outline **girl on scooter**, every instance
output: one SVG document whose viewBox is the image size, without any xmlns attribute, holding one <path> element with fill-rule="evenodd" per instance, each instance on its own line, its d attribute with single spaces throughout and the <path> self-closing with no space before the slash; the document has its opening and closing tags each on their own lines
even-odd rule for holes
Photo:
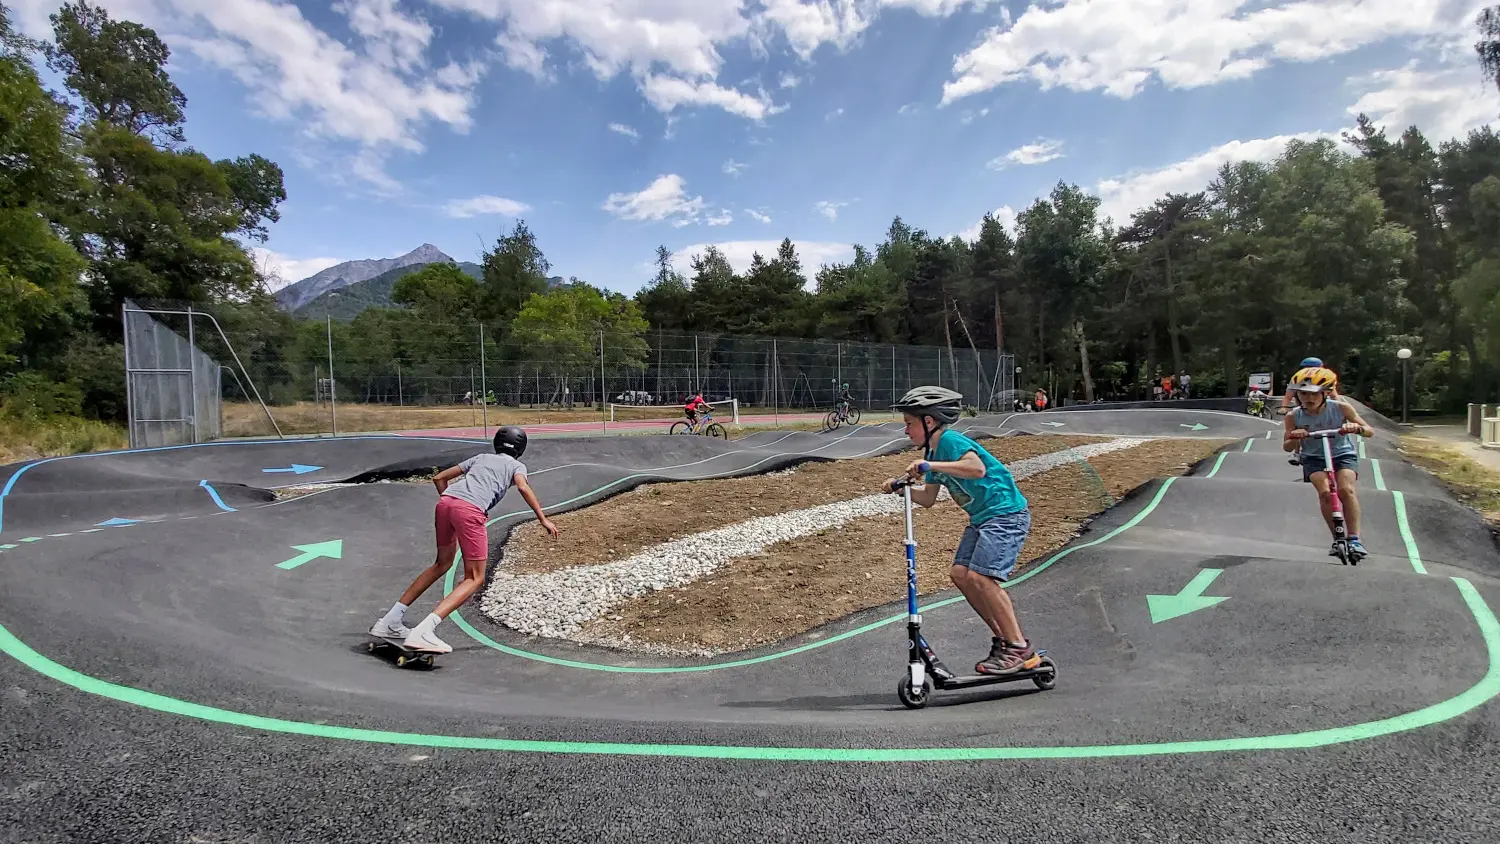
<svg viewBox="0 0 1500 844">
<path fill-rule="evenodd" d="M 1333 530 L 1333 513 L 1328 474 L 1330 468 L 1336 472 L 1339 494 L 1347 521 L 1349 550 L 1360 557 L 1368 555 L 1359 538 L 1361 512 L 1356 490 L 1358 458 L 1350 433 L 1372 438 L 1374 431 L 1359 415 L 1350 403 L 1330 395 L 1337 378 L 1331 370 L 1320 366 L 1301 369 L 1293 377 L 1290 388 L 1299 403 L 1284 419 L 1283 451 L 1290 452 L 1299 448 L 1304 481 L 1312 483 L 1318 495 L 1322 514 L 1331 534 Z M 1307 439 L 1308 432 L 1337 429 L 1343 434 L 1329 443 L 1333 467 L 1326 466 L 1321 446 L 1317 441 Z"/>
</svg>

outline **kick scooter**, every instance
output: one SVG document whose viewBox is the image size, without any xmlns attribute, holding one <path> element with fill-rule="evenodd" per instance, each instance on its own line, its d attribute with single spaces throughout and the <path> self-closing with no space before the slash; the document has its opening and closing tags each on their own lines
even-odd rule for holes
<svg viewBox="0 0 1500 844">
<path fill-rule="evenodd" d="M 909 710 L 925 707 L 935 689 L 956 689 L 1030 679 L 1042 690 L 1054 687 L 1057 671 L 1056 664 L 1043 648 L 1036 651 L 1041 660 L 1038 666 L 1006 674 L 991 675 L 987 674 L 956 675 L 946 667 L 925 640 L 921 632 L 921 620 L 917 602 L 915 542 L 912 519 L 911 480 L 903 479 L 892 485 L 904 495 L 906 533 L 905 548 L 907 570 L 908 632 L 909 643 L 908 670 L 898 683 L 898 698 Z"/>
<path fill-rule="evenodd" d="M 1363 556 L 1353 551 L 1349 545 L 1344 516 L 1337 480 L 1337 474 L 1331 454 L 1330 439 L 1343 434 L 1337 429 L 1308 432 L 1307 438 L 1321 440 L 1325 468 L 1329 481 L 1333 528 L 1333 555 L 1338 557 L 1343 565 L 1356 565 Z"/>
</svg>

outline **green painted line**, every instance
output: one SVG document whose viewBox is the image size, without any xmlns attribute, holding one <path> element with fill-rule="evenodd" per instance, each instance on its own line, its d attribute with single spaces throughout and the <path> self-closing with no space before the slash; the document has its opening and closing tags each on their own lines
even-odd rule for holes
<svg viewBox="0 0 1500 844">
<path fill-rule="evenodd" d="M 1488 652 L 1488 670 L 1475 685 L 1451 698 L 1408 713 L 1359 724 L 1293 733 L 1188 741 L 1110 745 L 986 747 L 839 748 L 835 747 L 772 747 L 500 739 L 489 737 L 411 733 L 319 724 L 249 714 L 208 706 L 101 680 L 62 665 L 38 653 L 0 625 L 0 650 L 38 673 L 88 693 L 151 710 L 257 730 L 363 742 L 490 751 L 818 762 L 887 762 L 1097 758 L 1301 749 L 1362 741 L 1442 723 L 1469 712 L 1500 694 L 1500 622 L 1467 579 L 1452 577 L 1480 630 Z"/>
<path fill-rule="evenodd" d="M 28 543 L 32 543 L 40 541 L 43 537 L 26 537 L 19 540 L 21 542 Z"/>
<path fill-rule="evenodd" d="M 48 535 L 49 538 L 59 538 L 66 537 L 71 535 L 71 533 L 66 532 L 64 533 L 57 533 Z"/>
<path fill-rule="evenodd" d="M 1357 437 L 1358 453 L 1359 459 L 1366 459 L 1366 446 L 1364 437 Z"/>
<path fill-rule="evenodd" d="M 1228 596 L 1218 597 L 1206 597 L 1202 594 L 1224 570 L 1215 568 L 1204 568 L 1178 593 L 1173 595 L 1147 594 L 1148 609 L 1153 624 L 1183 616 L 1201 609 L 1205 609 L 1227 600 Z"/>
<path fill-rule="evenodd" d="M 1384 481 L 1379 459 L 1371 459 L 1372 473 L 1377 490 L 1385 491 L 1387 488 Z"/>
<path fill-rule="evenodd" d="M 1269 440 L 1272 439 L 1272 434 L 1273 436 L 1274 431 L 1268 430 L 1265 435 L 1265 439 Z"/>
<path fill-rule="evenodd" d="M 289 570 L 294 569 L 312 560 L 326 557 L 336 559 L 342 558 L 342 539 L 336 539 L 327 541 L 303 545 L 291 546 L 294 550 L 299 550 L 300 554 L 277 564 L 278 568 Z"/>
<path fill-rule="evenodd" d="M 1221 452 L 1211 470 L 1205 477 L 1208 478 L 1213 478 L 1218 472 L 1227 456 L 1227 452 Z"/>
<path fill-rule="evenodd" d="M 19 546 L 12 544 L 4 544 L 0 546 L 0 550 L 10 550 L 15 548 Z"/>
<path fill-rule="evenodd" d="M 1247 439 L 1243 448 L 1242 451 L 1247 453 L 1251 451 L 1251 449 L 1255 441 L 1254 439 Z"/>
<path fill-rule="evenodd" d="M 631 667 L 564 659 L 508 646 L 494 641 L 464 619 L 460 610 L 448 616 L 459 629 L 480 644 L 510 655 L 566 667 L 620 673 L 682 673 L 714 670 L 758 664 L 804 652 L 845 640 L 907 618 L 907 614 L 903 612 L 827 638 L 788 649 L 739 660 L 688 666 Z M 1063 549 L 1038 566 L 1003 584 L 1002 588 L 1008 589 L 1040 573 L 1067 556 L 1079 550 L 1099 545 L 1126 531 L 1144 519 L 1155 509 L 1178 476 L 1169 476 L 1163 483 L 1146 507 L 1126 522 L 1108 533 L 1090 542 Z M 452 592 L 459 567 L 456 562 L 448 571 L 444 581 L 444 596 Z M 925 606 L 922 610 L 932 610 L 964 601 L 960 595 Z"/>
<path fill-rule="evenodd" d="M 1392 490 L 1392 494 L 1395 505 L 1398 529 L 1401 535 L 1406 548 L 1409 561 L 1415 571 L 1419 574 L 1428 574 L 1419 554 L 1414 536 L 1410 528 L 1405 505 L 1404 494 L 1398 490 Z"/>
</svg>

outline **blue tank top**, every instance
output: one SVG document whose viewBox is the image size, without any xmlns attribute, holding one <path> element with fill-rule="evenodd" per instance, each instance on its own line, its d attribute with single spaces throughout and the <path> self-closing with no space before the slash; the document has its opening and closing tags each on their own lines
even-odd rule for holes
<svg viewBox="0 0 1500 844">
<path fill-rule="evenodd" d="M 1312 415 L 1299 405 L 1294 410 L 1294 428 L 1311 431 L 1337 429 L 1346 422 L 1343 412 L 1344 402 L 1333 399 L 1325 400 L 1322 410 Z M 1334 438 L 1329 441 L 1330 452 L 1335 457 L 1356 454 L 1356 448 L 1352 441 L 1352 435 L 1346 434 Z M 1301 454 L 1322 456 L 1322 442 L 1315 439 L 1303 439 L 1300 445 Z"/>
</svg>

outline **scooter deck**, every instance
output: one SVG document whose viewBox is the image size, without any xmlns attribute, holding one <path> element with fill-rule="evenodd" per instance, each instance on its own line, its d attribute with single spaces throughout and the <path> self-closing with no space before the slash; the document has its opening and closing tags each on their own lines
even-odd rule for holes
<svg viewBox="0 0 1500 844">
<path fill-rule="evenodd" d="M 949 678 L 944 678 L 929 670 L 928 673 L 937 689 L 947 689 L 968 687 L 1022 680 L 1033 680 L 1038 677 L 1055 678 L 1057 666 L 1042 652 L 1038 653 L 1043 659 L 1036 667 L 1024 668 L 1007 674 L 987 674 L 975 673 L 959 675 Z"/>
</svg>

